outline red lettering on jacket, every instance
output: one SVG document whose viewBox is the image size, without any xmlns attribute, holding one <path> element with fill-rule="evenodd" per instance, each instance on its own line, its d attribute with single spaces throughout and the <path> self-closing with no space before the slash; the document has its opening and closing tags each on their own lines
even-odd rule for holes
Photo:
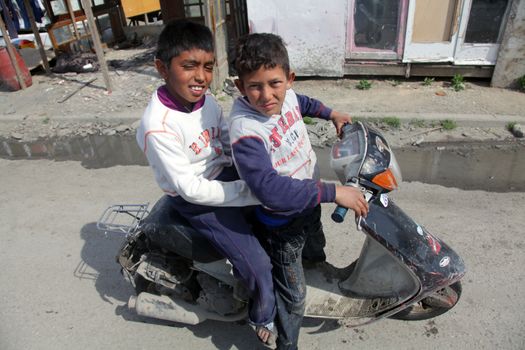
<svg viewBox="0 0 525 350">
<path fill-rule="evenodd" d="M 199 138 L 203 144 L 203 147 L 207 147 L 209 145 L 210 137 L 210 133 L 208 129 L 201 131 L 201 136 L 199 136 Z"/>
<path fill-rule="evenodd" d="M 190 148 L 196 153 L 194 154 L 199 154 L 201 152 L 201 148 L 199 148 L 197 144 L 194 141 L 190 146 Z"/>
<path fill-rule="evenodd" d="M 272 133 L 269 137 L 269 139 L 272 143 L 274 147 L 280 147 L 281 143 L 282 136 L 278 133 L 278 131 L 277 127 L 275 127 L 272 129 Z"/>
<path fill-rule="evenodd" d="M 294 116 L 296 121 L 301 120 L 302 118 L 302 117 L 299 106 L 295 106 L 294 111 Z"/>
<path fill-rule="evenodd" d="M 287 120 L 288 126 L 291 127 L 295 122 L 294 116 L 292 112 L 291 111 L 287 111 L 285 115 Z"/>
<path fill-rule="evenodd" d="M 287 130 L 288 132 L 289 127 L 286 122 L 286 119 L 282 116 L 281 116 L 278 121 L 278 125 L 279 125 L 281 129 L 283 134 L 286 134 Z"/>
</svg>

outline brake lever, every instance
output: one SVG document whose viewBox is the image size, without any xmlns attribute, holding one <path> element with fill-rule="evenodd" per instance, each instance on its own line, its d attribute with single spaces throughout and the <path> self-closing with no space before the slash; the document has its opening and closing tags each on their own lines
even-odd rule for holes
<svg viewBox="0 0 525 350">
<path fill-rule="evenodd" d="M 372 197 L 373 196 L 371 192 L 366 190 L 364 187 L 359 188 L 365 197 L 365 199 L 367 202 L 368 203 Z M 361 224 L 363 220 L 365 220 L 362 216 L 358 216 L 357 218 L 356 216 L 356 228 L 358 231 L 362 231 L 362 226 Z"/>
</svg>

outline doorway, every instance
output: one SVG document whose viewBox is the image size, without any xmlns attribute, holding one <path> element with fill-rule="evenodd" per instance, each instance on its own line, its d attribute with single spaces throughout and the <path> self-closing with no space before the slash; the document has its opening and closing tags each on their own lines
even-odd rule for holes
<svg viewBox="0 0 525 350">
<path fill-rule="evenodd" d="M 491 65 L 495 64 L 503 31 L 508 13 L 509 0 L 414 0 L 409 3 L 406 40 L 403 62 L 448 62 L 460 65 Z"/>
</svg>

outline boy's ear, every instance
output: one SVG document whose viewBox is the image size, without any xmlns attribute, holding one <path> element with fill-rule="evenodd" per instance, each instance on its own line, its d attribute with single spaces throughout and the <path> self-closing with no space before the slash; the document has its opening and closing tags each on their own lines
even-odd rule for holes
<svg viewBox="0 0 525 350">
<path fill-rule="evenodd" d="M 246 95 L 245 92 L 243 80 L 238 78 L 234 80 L 234 82 L 236 86 L 241 93 L 242 95 Z"/>
<path fill-rule="evenodd" d="M 158 72 L 162 79 L 166 80 L 168 77 L 168 68 L 164 62 L 163 62 L 159 59 L 155 59 L 154 62 L 156 68 Z"/>
<path fill-rule="evenodd" d="M 288 74 L 287 85 L 287 89 L 289 89 L 291 88 L 296 76 L 294 71 L 290 71 L 289 76 Z"/>
</svg>

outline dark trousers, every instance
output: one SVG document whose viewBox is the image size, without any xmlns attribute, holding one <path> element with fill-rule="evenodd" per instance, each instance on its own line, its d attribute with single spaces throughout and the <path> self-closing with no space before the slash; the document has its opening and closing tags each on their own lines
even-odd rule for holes
<svg viewBox="0 0 525 350">
<path fill-rule="evenodd" d="M 311 214 L 294 219 L 289 224 L 276 228 L 270 228 L 258 223 L 255 229 L 270 257 L 273 267 L 274 284 L 277 306 L 277 312 L 275 323 L 278 332 L 277 349 L 295 350 L 298 346 L 298 340 L 305 309 L 306 291 L 306 285 L 302 262 L 303 254 L 308 252 L 308 261 L 325 261 L 324 247 L 325 239 L 320 220 L 321 209 L 319 205 Z"/>
<path fill-rule="evenodd" d="M 219 253 L 229 260 L 233 266 L 235 276 L 243 282 L 251 297 L 249 316 L 252 323 L 256 325 L 265 325 L 274 320 L 276 309 L 276 305 L 271 272 L 272 266 L 269 258 L 244 218 L 241 208 L 231 207 L 213 207 L 193 204 L 186 201 L 181 197 L 171 197 L 171 203 L 178 212 L 189 221 L 192 226 L 209 240 Z M 223 173 L 219 179 L 232 180 Z"/>
</svg>

